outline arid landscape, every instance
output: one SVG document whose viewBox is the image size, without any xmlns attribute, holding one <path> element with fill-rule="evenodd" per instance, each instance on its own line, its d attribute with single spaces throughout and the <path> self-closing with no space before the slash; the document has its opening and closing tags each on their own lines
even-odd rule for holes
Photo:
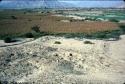
<svg viewBox="0 0 125 84">
<path fill-rule="evenodd" d="M 40 31 L 48 32 L 63 33 L 90 33 L 99 31 L 114 30 L 119 28 L 119 24 L 114 22 L 106 21 L 100 21 L 92 20 L 94 21 L 90 20 L 91 21 L 83 19 L 79 20 L 80 19 L 76 19 L 72 18 L 75 16 L 70 17 L 60 16 L 54 14 L 56 13 L 50 14 L 52 13 L 46 13 L 48 14 L 44 13 L 32 12 L 31 13 L 23 11 L 16 11 L 18 12 L 11 10 L 13 11 L 9 11 L 7 10 L 5 11 L 0 13 L 3 18 L 3 19 L 0 20 L 0 34 L 7 34 L 24 33 L 29 32 L 31 31 L 31 27 L 35 26 L 39 26 L 40 27 Z M 65 22 L 66 21 L 68 22 Z"/>
<path fill-rule="evenodd" d="M 4 47 L 0 48 L 0 57 L 1 61 L 0 62 L 1 68 L 0 77 L 2 81 L 14 81 L 19 83 L 22 82 L 35 83 L 39 83 L 52 84 L 50 83 L 59 84 L 63 84 L 61 83 L 68 84 L 74 83 L 77 84 L 91 84 L 89 83 L 96 84 L 122 84 L 124 83 L 125 75 L 125 66 L 124 68 L 125 63 L 124 50 L 125 46 L 124 44 L 125 40 L 125 36 L 122 36 L 121 40 L 117 41 L 104 41 L 100 40 L 80 39 L 67 39 L 63 37 L 62 37 L 45 36 L 36 40 L 22 44 L 8 47 Z M 87 41 L 92 42 L 87 44 Z"/>
<path fill-rule="evenodd" d="M 45 10 L 37 9 L 26 10 L 1 10 L 0 13 L 0 83 L 5 84 L 12 83 L 47 84 L 125 84 L 125 51 L 124 53 L 125 45 L 125 16 L 124 18 L 125 13 L 123 9 L 91 9 L 63 10 L 48 10 L 50 9 Z"/>
</svg>

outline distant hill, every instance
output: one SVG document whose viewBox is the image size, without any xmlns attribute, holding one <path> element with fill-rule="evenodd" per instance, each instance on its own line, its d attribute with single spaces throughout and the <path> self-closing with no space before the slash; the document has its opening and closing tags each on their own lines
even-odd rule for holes
<svg viewBox="0 0 125 84">
<path fill-rule="evenodd" d="M 101 1 L 101 2 L 98 0 L 93 1 L 85 0 L 86 1 L 82 0 L 81 1 L 77 0 L 75 1 L 71 0 L 71 3 L 70 0 L 3 0 L 1 1 L 0 2 L 0 8 L 13 8 L 11 9 L 16 8 L 39 8 L 43 7 L 50 8 L 63 8 L 78 7 L 83 7 L 87 8 L 96 7 L 108 7 L 121 8 L 125 8 L 124 2 L 122 0 L 116 1 Z M 67 2 L 68 1 L 70 2 Z"/>
<path fill-rule="evenodd" d="M 42 4 L 43 7 L 52 8 L 62 8 L 73 7 L 74 5 L 69 3 L 63 2 L 58 1 L 60 0 L 43 0 L 43 6 Z"/>
<path fill-rule="evenodd" d="M 124 4 L 120 4 L 118 8 L 125 8 L 125 2 Z"/>
<path fill-rule="evenodd" d="M 24 0 L 18 1 L 20 0 L 16 0 L 4 1 L 4 0 L 0 2 L 0 8 L 32 8 L 36 7 L 37 8 L 41 7 L 52 8 L 63 8 L 74 7 L 73 4 L 64 2 L 60 2 L 59 0 Z"/>
</svg>

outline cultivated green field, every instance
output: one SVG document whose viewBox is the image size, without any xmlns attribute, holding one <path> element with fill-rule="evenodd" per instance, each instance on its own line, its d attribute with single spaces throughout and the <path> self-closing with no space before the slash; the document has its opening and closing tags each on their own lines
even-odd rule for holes
<svg viewBox="0 0 125 84">
<path fill-rule="evenodd" d="M 118 20 L 125 20 L 125 10 L 103 10 L 99 9 L 101 10 L 96 10 L 92 11 L 88 10 L 90 11 L 86 10 L 76 11 L 65 11 L 64 14 L 69 15 L 74 15 L 82 17 L 86 17 L 97 18 L 110 19 L 114 19 L 114 18 Z"/>
</svg>

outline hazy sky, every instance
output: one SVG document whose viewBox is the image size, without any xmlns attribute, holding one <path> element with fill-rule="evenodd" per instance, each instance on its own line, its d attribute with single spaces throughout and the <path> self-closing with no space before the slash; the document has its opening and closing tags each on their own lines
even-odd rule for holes
<svg viewBox="0 0 125 84">
<path fill-rule="evenodd" d="M 77 7 L 119 7 L 120 5 L 124 5 L 125 4 L 123 0 L 57 0 L 60 2 L 64 4 L 65 3 L 69 4 L 70 5 Z M 14 8 L 19 7 L 40 7 L 44 4 L 43 3 L 42 1 L 48 1 L 52 2 L 56 0 L 2 0 L 1 2 L 0 0 L 0 8 L 2 8 L 6 7 L 4 8 L 9 7 L 7 8 L 12 7 L 16 7 Z"/>
<path fill-rule="evenodd" d="M 67 1 L 65 0 L 64 2 L 72 3 L 77 5 L 81 7 L 115 7 L 120 5 L 125 3 L 124 2 L 123 0 L 80 0 L 76 1 L 78 0 L 74 1 L 76 0 L 71 0 Z"/>
</svg>

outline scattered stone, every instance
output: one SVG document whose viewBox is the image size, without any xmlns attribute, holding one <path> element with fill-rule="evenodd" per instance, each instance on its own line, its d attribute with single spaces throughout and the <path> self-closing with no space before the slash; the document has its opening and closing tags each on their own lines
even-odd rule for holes
<svg viewBox="0 0 125 84">
<path fill-rule="evenodd" d="M 69 56 L 73 56 L 71 52 L 69 55 Z"/>
<path fill-rule="evenodd" d="M 33 57 L 36 57 L 38 55 L 34 54 Z"/>
<path fill-rule="evenodd" d="M 57 53 L 55 55 L 56 57 L 59 56 Z"/>
<path fill-rule="evenodd" d="M 56 51 L 57 49 L 58 48 L 48 47 L 45 49 L 49 52 L 50 51 Z"/>
</svg>

